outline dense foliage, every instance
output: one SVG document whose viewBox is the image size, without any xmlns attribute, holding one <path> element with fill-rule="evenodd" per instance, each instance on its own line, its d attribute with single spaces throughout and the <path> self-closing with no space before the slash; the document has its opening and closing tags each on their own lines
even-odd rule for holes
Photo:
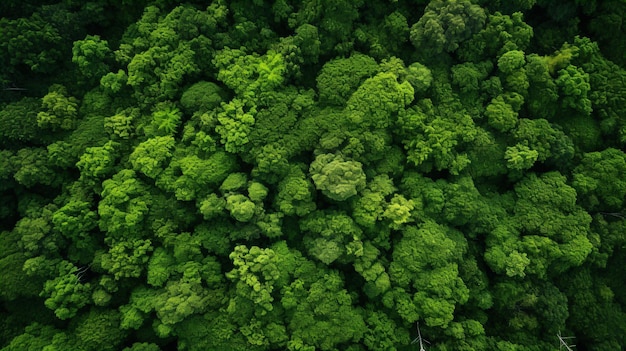
<svg viewBox="0 0 626 351">
<path fill-rule="evenodd" d="M 430 350 L 481 350 L 518 351 L 559 350 L 558 335 L 573 336 L 579 350 L 614 351 L 626 346 L 626 288 L 623 277 L 626 239 L 626 7 L 625 1 L 477 0 L 287 0 L 141 1 L 5 0 L 0 3 L 0 201 L 0 351 L 317 350 L 414 350 L 418 324 Z"/>
</svg>

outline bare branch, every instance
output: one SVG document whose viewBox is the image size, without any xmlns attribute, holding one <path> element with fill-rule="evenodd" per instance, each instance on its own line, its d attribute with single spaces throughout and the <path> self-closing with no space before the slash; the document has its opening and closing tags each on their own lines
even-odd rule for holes
<svg viewBox="0 0 626 351">
<path fill-rule="evenodd" d="M 419 343 L 419 351 L 426 351 L 425 346 L 424 348 L 424 343 L 430 344 L 431 343 L 424 339 L 422 339 L 421 332 L 419 326 L 419 322 L 417 322 L 417 325 L 416 325 L 418 333 L 418 337 L 414 339 L 411 343 L 412 344 Z"/>
<path fill-rule="evenodd" d="M 559 340 L 559 347 L 560 351 L 563 347 L 568 351 L 573 351 L 573 349 L 571 349 L 577 345 L 570 345 L 569 342 L 567 342 L 568 339 L 572 339 L 575 337 L 565 337 L 561 336 L 560 330 L 557 335 L 557 336 Z"/>
</svg>

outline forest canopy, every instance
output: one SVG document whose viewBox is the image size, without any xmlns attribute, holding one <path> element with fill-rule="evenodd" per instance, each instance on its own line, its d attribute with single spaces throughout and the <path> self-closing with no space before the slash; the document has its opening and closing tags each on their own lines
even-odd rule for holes
<svg viewBox="0 0 626 351">
<path fill-rule="evenodd" d="M 555 351 L 575 343 L 579 350 L 614 351 L 626 346 L 626 233 L 626 5 L 625 1 L 473 0 L 285 0 L 141 1 L 3 0 L 0 7 L 0 351 L 319 350 L 416 350 L 426 338 L 429 350 Z"/>
</svg>

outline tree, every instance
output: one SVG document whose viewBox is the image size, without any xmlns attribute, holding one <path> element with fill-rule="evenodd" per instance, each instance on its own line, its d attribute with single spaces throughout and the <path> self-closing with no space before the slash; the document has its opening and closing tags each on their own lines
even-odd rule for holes
<svg viewBox="0 0 626 351">
<path fill-rule="evenodd" d="M 65 87 L 61 85 L 54 85 L 49 88 L 48 93 L 42 99 L 42 106 L 43 110 L 37 114 L 37 123 L 39 127 L 50 129 L 54 131 L 61 129 L 62 130 L 70 130 L 76 128 L 78 115 L 78 99 L 68 95 Z"/>
<path fill-rule="evenodd" d="M 509 15 L 496 11 L 487 15 L 485 27 L 474 33 L 470 39 L 461 43 L 457 53 L 461 60 L 477 62 L 487 59 L 491 59 L 501 55 L 505 52 L 511 50 L 517 50 L 524 51 L 529 46 L 534 33 L 532 27 L 524 22 L 524 12 L 515 12 Z"/>
<path fill-rule="evenodd" d="M 458 0 L 452 1 L 436 0 L 430 2 L 427 6 L 423 16 L 410 28 L 410 38 L 412 43 L 417 49 L 434 54 L 438 54 L 444 52 L 453 52 L 458 48 L 460 43 L 470 38 L 472 34 L 477 32 L 483 28 L 487 17 L 484 11 L 480 6 L 473 4 L 468 0 Z"/>
<path fill-rule="evenodd" d="M 322 67 L 316 79 L 318 92 L 320 97 L 320 102 L 335 105 L 341 106 L 345 104 L 351 95 L 361 84 L 365 80 L 379 70 L 375 60 L 363 54 L 354 54 L 347 58 L 340 58 L 329 61 Z"/>
<path fill-rule="evenodd" d="M 453 319 L 453 314 L 456 305 L 461 305 L 466 303 L 469 297 L 469 291 L 459 276 L 458 263 L 467 249 L 467 244 L 461 233 L 431 221 L 427 221 L 419 226 L 409 226 L 403 231 L 403 235 L 393 252 L 393 260 L 390 264 L 389 272 L 392 285 L 404 289 L 416 289 L 411 302 L 415 305 L 417 314 L 426 321 L 427 326 L 446 328 Z M 408 319 L 411 323 L 415 321 Z"/>
<path fill-rule="evenodd" d="M 624 197 L 626 194 L 626 188 L 621 180 L 622 179 L 622 173 L 626 171 L 626 160 L 624 153 L 618 149 L 608 148 L 598 152 L 585 153 L 580 163 L 574 170 L 572 185 L 577 191 L 586 208 L 590 210 L 597 210 L 609 212 L 619 211 L 623 207 Z"/>
<path fill-rule="evenodd" d="M 102 40 L 99 35 L 87 35 L 84 40 L 75 41 L 72 50 L 72 62 L 78 65 L 79 70 L 83 76 L 91 80 L 98 80 L 109 71 L 109 67 L 107 63 L 111 57 L 111 51 L 106 40 Z"/>
<path fill-rule="evenodd" d="M 340 212 L 332 212 L 316 211 L 303 219 L 300 223 L 300 228 L 305 234 L 303 240 L 309 254 L 327 265 L 329 265 L 337 259 L 341 262 L 350 261 L 361 255 L 363 250 L 361 241 L 362 233 L 360 229 L 349 216 Z"/>
<path fill-rule="evenodd" d="M 2 136 L 2 140 L 0 144 L 3 148 L 7 148 L 16 143 L 25 143 L 33 144 L 39 142 L 43 137 L 37 123 L 37 116 L 42 104 L 39 99 L 26 97 L 5 106 L 0 110 L 0 136 Z"/>
<path fill-rule="evenodd" d="M 278 185 L 278 192 L 275 201 L 275 208 L 286 215 L 292 215 L 303 216 L 315 210 L 316 206 L 314 198 L 313 184 L 308 180 L 300 167 L 292 165 L 289 173 Z"/>
<path fill-rule="evenodd" d="M 249 141 L 248 137 L 255 123 L 255 115 L 257 111 L 255 106 L 247 106 L 243 100 L 235 99 L 227 104 L 222 102 L 222 107 L 223 111 L 219 112 L 217 118 L 220 124 L 216 127 L 216 131 L 221 137 L 221 141 L 227 152 L 236 153 L 246 150 L 246 145 Z"/>
<path fill-rule="evenodd" d="M 248 248 L 243 245 L 238 245 L 229 256 L 233 263 L 235 268 L 226 274 L 227 278 L 233 281 L 237 284 L 237 297 L 249 300 L 260 308 L 255 309 L 254 315 L 259 317 L 273 310 L 274 306 L 274 291 L 285 282 L 286 275 L 286 271 L 280 269 L 282 257 L 276 254 L 275 251 L 269 248 L 263 249 L 255 246 Z"/>
<path fill-rule="evenodd" d="M 114 141 L 108 141 L 107 143 L 101 146 L 88 147 L 75 165 L 81 172 L 81 177 L 86 180 L 92 180 L 92 181 L 104 178 L 112 174 L 115 169 L 118 156 L 118 151 L 121 145 Z"/>
<path fill-rule="evenodd" d="M 144 240 L 127 240 L 113 243 L 107 253 L 103 253 L 98 259 L 102 268 L 114 276 L 116 280 L 123 278 L 136 278 L 142 275 L 149 258 L 148 253 L 153 251 L 152 242 L 148 239 Z"/>
<path fill-rule="evenodd" d="M 291 335 L 288 345 L 288 349 L 298 350 L 306 346 L 318 348 L 322 350 L 331 350 L 342 344 L 350 342 L 357 342 L 362 339 L 367 328 L 361 311 L 353 306 L 353 299 L 343 287 L 343 280 L 336 272 L 332 271 L 312 283 L 308 284 L 299 279 L 284 287 L 281 302 L 286 310 L 289 320 L 288 329 Z"/>
<path fill-rule="evenodd" d="M 53 279 L 46 281 L 39 296 L 45 297 L 45 306 L 52 310 L 59 319 L 65 320 L 74 317 L 80 309 L 90 302 L 91 284 L 87 282 L 81 282 L 78 274 L 79 268 L 67 261 L 61 261 L 57 266 L 57 276 Z"/>
<path fill-rule="evenodd" d="M 348 100 L 346 108 L 348 115 L 349 122 L 362 128 L 375 130 L 387 128 L 394 124 L 396 116 L 408 105 L 413 101 L 414 91 L 410 83 L 406 82 L 399 83 L 396 75 L 390 72 L 384 72 L 365 80 L 352 95 Z"/>
<path fill-rule="evenodd" d="M 562 106 L 566 108 L 570 108 L 588 115 L 593 111 L 592 106 L 590 101 L 587 96 L 591 88 L 589 84 L 589 75 L 582 69 L 572 65 L 568 65 L 565 69 L 559 70 L 556 85 L 560 88 L 562 100 Z"/>
<path fill-rule="evenodd" d="M 105 180 L 102 184 L 102 199 L 98 205 L 98 213 L 100 217 L 98 224 L 102 231 L 107 232 L 107 236 L 110 240 L 117 239 L 123 241 L 128 238 L 139 237 L 143 236 L 143 225 L 152 202 L 148 186 L 138 179 L 135 172 L 131 170 L 122 170 L 116 174 L 110 179 Z"/>
<path fill-rule="evenodd" d="M 165 167 L 168 160 L 173 154 L 172 152 L 175 145 L 175 141 L 173 137 L 169 136 L 162 136 L 148 139 L 137 146 L 131 154 L 130 153 L 129 160 L 135 170 L 155 180 Z"/>
<path fill-rule="evenodd" d="M 355 195 L 365 187 L 365 175 L 362 169 L 362 164 L 356 161 L 345 161 L 343 157 L 339 154 L 321 154 L 312 162 L 309 171 L 317 189 L 322 191 L 322 193 L 331 199 L 337 201 L 343 201 Z"/>
<path fill-rule="evenodd" d="M 120 328 L 120 313 L 115 310 L 104 310 L 96 308 L 91 308 L 89 313 L 77 319 L 75 325 L 75 333 L 77 341 L 77 348 L 88 351 L 102 350 L 107 351 L 117 350 L 124 342 L 128 332 Z"/>
</svg>

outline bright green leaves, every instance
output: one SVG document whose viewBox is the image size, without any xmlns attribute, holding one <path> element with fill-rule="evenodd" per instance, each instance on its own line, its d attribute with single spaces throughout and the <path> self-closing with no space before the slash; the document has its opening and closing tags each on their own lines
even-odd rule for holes
<svg viewBox="0 0 626 351">
<path fill-rule="evenodd" d="M 51 218 L 54 230 L 57 231 L 72 242 L 71 247 L 75 249 L 69 252 L 71 257 L 80 253 L 90 252 L 94 250 L 96 245 L 94 231 L 98 223 L 97 221 L 98 217 L 97 213 L 91 209 L 92 205 L 88 202 L 79 200 L 71 200 L 54 213 Z"/>
<path fill-rule="evenodd" d="M 304 241 L 310 254 L 325 264 L 328 265 L 337 260 L 341 262 L 350 261 L 357 257 L 361 256 L 363 249 L 361 239 L 362 235 L 362 231 L 350 217 L 343 213 L 339 212 L 334 212 L 316 211 L 300 221 L 300 229 L 305 232 Z"/>
<path fill-rule="evenodd" d="M 411 212 L 415 207 L 413 200 L 408 200 L 401 195 L 395 193 L 393 197 L 390 201 L 385 210 L 382 214 L 382 217 L 390 220 L 392 228 L 396 229 L 400 228 L 401 225 L 410 221 Z"/>
<path fill-rule="evenodd" d="M 134 169 L 153 179 L 156 179 L 158 175 L 162 172 L 166 165 L 166 163 L 172 155 L 173 149 L 175 145 L 175 141 L 173 137 L 169 136 L 162 136 L 160 137 L 150 138 L 137 146 L 134 151 L 130 154 L 129 159 Z"/>
<path fill-rule="evenodd" d="M 62 130 L 70 130 L 75 128 L 77 124 L 78 112 L 78 99 L 68 95 L 66 88 L 60 85 L 54 85 L 50 87 L 48 94 L 47 93 L 42 99 L 42 111 L 37 114 L 37 123 L 39 127 L 50 129 L 54 131 L 61 129 Z"/>
<path fill-rule="evenodd" d="M 463 304 L 467 302 L 469 295 L 469 291 L 459 276 L 458 263 L 467 249 L 467 244 L 460 232 L 430 221 L 416 227 L 406 227 L 403 236 L 394 249 L 392 262 L 389 270 L 392 283 L 407 290 L 413 288 L 418 291 L 414 296 L 413 301 L 421 318 L 424 318 L 429 326 L 440 326 L 445 327 L 453 318 L 453 314 L 456 304 Z"/>
<path fill-rule="evenodd" d="M 208 11 L 200 11 L 190 6 L 178 6 L 165 16 L 161 16 L 157 7 L 147 7 L 134 32 L 128 34 L 115 54 L 118 62 L 127 66 L 128 77 L 127 84 L 133 88 L 135 97 L 144 104 L 156 101 L 162 101 L 174 98 L 186 78 L 193 76 L 198 73 L 209 55 L 211 44 L 211 40 L 207 38 L 214 31 L 216 24 L 215 18 L 211 18 Z"/>
<path fill-rule="evenodd" d="M 154 308 L 162 324 L 157 326 L 157 333 L 165 336 L 171 333 L 172 325 L 180 322 L 190 315 L 204 311 L 207 307 L 207 292 L 199 282 L 190 281 L 184 278 L 179 281 L 170 281 L 158 296 L 154 303 Z"/>
<path fill-rule="evenodd" d="M 320 44 L 318 28 L 310 24 L 306 23 L 295 29 L 295 34 L 281 38 L 279 42 L 271 46 L 274 51 L 282 56 L 284 60 L 284 72 L 283 79 L 288 79 L 292 77 L 301 79 L 302 75 L 303 64 L 317 63 L 320 52 Z"/>
<path fill-rule="evenodd" d="M 259 88 L 262 91 L 266 91 L 275 89 L 283 83 L 283 74 L 285 70 L 285 64 L 281 55 L 270 51 L 263 60 L 259 62 L 257 69 Z"/>
<path fill-rule="evenodd" d="M 101 267 L 110 273 L 118 280 L 122 278 L 137 278 L 142 274 L 145 266 L 149 258 L 148 253 L 153 250 L 150 240 L 125 240 L 113 244 L 109 251 L 100 257 L 100 261 Z"/>
<path fill-rule="evenodd" d="M 100 80 L 100 84 L 104 90 L 110 93 L 115 94 L 121 91 L 125 87 L 127 86 L 128 80 L 128 76 L 126 72 L 120 69 L 117 73 L 110 72 L 103 76 Z"/>
<path fill-rule="evenodd" d="M 354 54 L 348 58 L 340 58 L 327 62 L 320 71 L 316 79 L 320 102 L 332 105 L 344 105 L 350 97 L 351 94 L 360 86 L 362 81 L 371 76 L 378 71 L 378 65 L 375 60 L 365 55 L 359 54 Z"/>
<path fill-rule="evenodd" d="M 194 200 L 197 196 L 207 192 L 207 186 L 215 186 L 225 179 L 229 173 L 235 171 L 237 167 L 236 160 L 233 155 L 223 151 L 219 151 L 206 158 L 202 158 L 195 155 L 188 155 L 171 162 L 169 169 L 162 173 L 157 181 L 157 185 L 167 190 L 175 193 L 177 199 L 185 201 Z M 179 171 L 183 174 L 178 177 L 173 177 L 171 173 Z"/>
<path fill-rule="evenodd" d="M 256 72 L 255 67 L 258 63 L 258 57 L 247 55 L 243 50 L 226 48 L 216 53 L 212 63 L 219 69 L 217 78 L 227 86 L 239 95 L 243 95 L 248 89 L 254 80 Z"/>
<path fill-rule="evenodd" d="M 487 16 L 484 11 L 480 6 L 473 4 L 468 0 L 456 0 L 452 1 L 434 0 L 427 5 L 424 15 L 410 28 L 410 38 L 413 45 L 419 50 L 423 50 L 432 54 L 438 54 L 444 52 L 452 52 L 456 50 L 461 42 L 470 38 L 472 34 L 478 32 L 483 28 Z"/>
<path fill-rule="evenodd" d="M 148 264 L 148 278 L 147 280 L 150 285 L 158 287 L 163 286 L 167 281 L 170 277 L 171 271 L 174 265 L 174 259 L 165 249 L 161 248 L 157 248 L 152 255 Z"/>
<path fill-rule="evenodd" d="M 313 186 L 300 168 L 296 166 L 292 166 L 291 170 L 287 176 L 278 184 L 278 193 L 275 200 L 275 207 L 280 211 L 287 215 L 292 215 L 303 216 L 315 210 L 316 206 L 314 200 L 314 191 Z"/>
<path fill-rule="evenodd" d="M 282 259 L 271 248 L 264 249 L 254 246 L 249 248 L 239 244 L 229 256 L 233 262 L 235 268 L 226 274 L 227 278 L 233 281 L 237 284 L 237 295 L 241 297 L 249 300 L 261 308 L 255 311 L 255 315 L 261 316 L 274 309 L 273 303 L 274 299 L 273 295 L 275 287 L 279 287 L 286 272 L 281 273 L 281 263 Z"/>
<path fill-rule="evenodd" d="M 560 165 L 564 165 L 571 160 L 574 153 L 574 147 L 570 138 L 557 126 L 550 123 L 544 119 L 520 119 L 517 128 L 513 130 L 513 135 L 520 145 L 524 145 L 538 153 L 537 160 L 543 162 L 548 161 Z M 526 159 L 532 158 L 531 154 L 527 154 Z M 521 151 L 525 151 L 524 149 L 517 147 Z"/>
<path fill-rule="evenodd" d="M 512 50 L 506 52 L 500 56 L 497 63 L 499 71 L 501 72 L 501 78 L 503 82 L 503 85 L 508 91 L 516 93 L 522 96 L 527 96 L 530 83 L 529 83 L 525 68 L 525 55 L 523 51 L 516 50 Z"/>
<path fill-rule="evenodd" d="M 491 100 L 485 111 L 485 115 L 488 119 L 488 124 L 500 132 L 505 132 L 515 127 L 517 123 L 517 119 L 518 115 L 511 105 L 507 103 L 502 95 L 501 95 Z"/>
<path fill-rule="evenodd" d="M 102 40 L 98 35 L 93 36 L 87 35 L 84 40 L 79 40 L 74 42 L 72 50 L 72 62 L 78 65 L 79 70 L 83 76 L 89 79 L 99 79 L 109 71 L 107 60 L 112 56 L 106 40 Z"/>
<path fill-rule="evenodd" d="M 507 168 L 518 171 L 529 169 L 533 166 L 539 155 L 538 151 L 531 149 L 526 145 L 522 144 L 518 144 L 507 148 L 504 156 L 506 160 L 507 164 Z"/>
<path fill-rule="evenodd" d="M 54 279 L 46 281 L 40 295 L 46 298 L 45 303 L 46 307 L 54 311 L 55 315 L 60 319 L 65 320 L 73 317 L 77 314 L 78 310 L 86 305 L 90 301 L 91 285 L 80 281 L 80 269 L 67 261 L 63 261 L 58 264 L 58 270 L 57 275 Z"/>
<path fill-rule="evenodd" d="M 366 326 L 361 311 L 353 306 L 353 297 L 343 288 L 344 282 L 337 272 L 332 271 L 310 284 L 298 279 L 284 289 L 282 303 L 290 317 L 289 328 L 291 339 L 288 344 L 288 350 L 310 350 L 302 346 L 306 345 L 322 350 L 334 350 L 338 344 L 350 342 L 358 342 L 363 336 L 366 330 Z"/>
<path fill-rule="evenodd" d="M 358 257 L 354 260 L 354 269 L 365 279 L 366 283 L 364 287 L 365 294 L 370 298 L 374 298 L 384 293 L 390 289 L 391 285 L 389 276 L 382 262 L 379 261 L 380 251 L 373 245 L 370 242 L 366 241 L 363 245 L 362 255 Z"/>
<path fill-rule="evenodd" d="M 84 179 L 92 180 L 104 178 L 105 176 L 109 175 L 115 170 L 115 166 L 119 153 L 120 144 L 114 141 L 109 141 L 102 146 L 91 147 L 87 148 L 76 164 L 77 168 L 81 171 L 81 177 Z"/>
<path fill-rule="evenodd" d="M 222 104 L 222 111 L 219 112 L 217 118 L 220 124 L 215 129 L 217 133 L 221 136 L 221 141 L 227 152 L 236 153 L 246 150 L 246 145 L 249 141 L 248 137 L 255 122 L 256 107 L 252 106 L 247 106 L 245 102 L 239 99 L 235 99 L 230 102 Z"/>
<path fill-rule="evenodd" d="M 525 59 L 523 51 L 515 50 L 511 50 L 513 51 L 508 51 L 499 57 L 497 65 L 500 71 L 506 74 L 512 73 L 521 68 L 525 65 Z"/>
<path fill-rule="evenodd" d="M 373 229 L 377 222 L 383 219 L 385 212 L 389 218 L 393 217 L 397 219 L 401 222 L 404 217 L 406 206 L 401 206 L 402 200 L 396 200 L 398 208 L 386 212 L 387 203 L 386 198 L 397 190 L 394 186 L 392 180 L 386 175 L 379 175 L 373 179 L 368 183 L 367 188 L 362 191 L 362 196 L 357 199 L 353 204 L 353 211 L 352 216 L 356 223 L 368 229 Z M 398 217 L 394 217 L 394 215 L 399 215 Z M 399 197 L 403 196 L 395 194 Z"/>
<path fill-rule="evenodd" d="M 255 213 L 256 208 L 254 203 L 244 195 L 240 194 L 234 194 L 226 197 L 226 209 L 230 211 L 231 216 L 238 221 L 243 222 L 247 222 L 251 220 Z"/>
<path fill-rule="evenodd" d="M 464 111 L 457 111 L 453 114 L 446 107 L 439 111 L 430 99 L 424 99 L 397 118 L 402 138 L 402 142 L 407 153 L 407 159 L 427 172 L 435 168 L 439 170 L 449 169 L 452 174 L 457 174 L 469 165 L 470 161 L 463 152 L 459 152 L 462 145 L 473 140 L 476 135 L 476 130 L 472 118 Z"/>
<path fill-rule="evenodd" d="M 565 68 L 558 71 L 558 77 L 556 80 L 556 84 L 560 89 L 562 100 L 562 106 L 566 108 L 570 108 L 588 115 L 592 113 L 592 105 L 588 95 L 591 89 L 589 82 L 589 76 L 582 68 L 571 65 L 569 65 Z"/>
<path fill-rule="evenodd" d="M 514 209 L 514 216 L 508 225 L 503 224 L 490 233 L 487 239 L 488 248 L 485 255 L 486 260 L 494 271 L 512 276 L 522 276 L 532 274 L 544 280 L 551 275 L 581 265 L 592 251 L 592 244 L 589 238 L 591 218 L 585 211 L 576 204 L 576 191 L 565 183 L 565 177 L 556 172 L 550 172 L 539 177 L 533 174 L 525 178 L 516 185 L 515 192 L 517 199 Z M 550 221 L 544 220 L 549 215 Z"/>
<path fill-rule="evenodd" d="M 329 198 L 336 201 L 343 201 L 355 195 L 365 187 L 365 175 L 359 162 L 350 160 L 346 161 L 340 154 L 321 154 L 312 162 L 309 171 L 317 189 Z"/>
<path fill-rule="evenodd" d="M 98 212 L 100 216 L 99 225 L 101 230 L 108 232 L 110 238 L 128 238 L 142 235 L 142 224 L 146 217 L 151 203 L 150 193 L 147 186 L 143 182 L 136 178 L 135 172 L 131 170 L 122 170 L 110 179 L 106 180 L 102 183 L 102 199 L 99 203 L 98 208 Z"/>
<path fill-rule="evenodd" d="M 375 130 L 384 129 L 394 124 L 396 115 L 413 101 L 414 91 L 413 87 L 407 81 L 399 83 L 395 74 L 387 72 L 385 73 L 380 73 L 375 76 L 364 81 L 348 100 L 346 109 L 350 122 L 365 128 L 370 128 Z"/>
<path fill-rule="evenodd" d="M 181 122 L 182 115 L 179 109 L 169 104 L 156 105 L 156 111 L 153 112 L 152 116 L 152 120 L 149 126 L 147 126 L 145 131 L 147 136 L 160 136 L 173 135 L 177 130 Z"/>
<path fill-rule="evenodd" d="M 624 180 L 626 176 L 626 155 L 621 151 L 613 148 L 609 148 L 599 152 L 585 153 L 580 163 L 575 169 L 572 186 L 579 192 L 579 197 L 587 208 L 611 212 L 616 211 L 621 211 L 626 193 L 626 184 Z"/>
<path fill-rule="evenodd" d="M 285 63 L 283 58 L 280 54 L 270 50 L 264 56 L 252 55 L 247 55 L 243 49 L 234 49 L 226 48 L 216 53 L 213 63 L 219 70 L 217 78 L 233 90 L 238 95 L 243 98 L 249 98 L 261 92 L 270 91 L 282 85 L 285 68 Z"/>
</svg>

